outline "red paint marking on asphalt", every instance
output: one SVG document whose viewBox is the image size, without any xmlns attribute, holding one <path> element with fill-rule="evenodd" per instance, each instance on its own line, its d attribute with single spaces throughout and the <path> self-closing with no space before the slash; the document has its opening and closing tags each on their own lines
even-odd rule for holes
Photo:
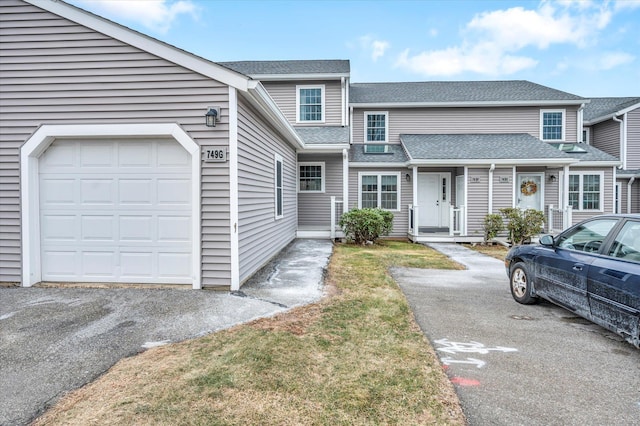
<svg viewBox="0 0 640 426">
<path fill-rule="evenodd" d="M 479 386 L 480 382 L 478 380 L 459 377 L 453 377 L 452 379 L 451 377 L 451 382 L 460 386 Z"/>
</svg>

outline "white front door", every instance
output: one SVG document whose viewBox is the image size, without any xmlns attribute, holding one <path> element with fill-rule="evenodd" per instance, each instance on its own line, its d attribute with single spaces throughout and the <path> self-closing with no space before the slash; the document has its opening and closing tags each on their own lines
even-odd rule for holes
<svg viewBox="0 0 640 426">
<path fill-rule="evenodd" d="M 449 226 L 450 194 L 450 173 L 418 173 L 418 200 L 419 212 L 418 223 L 419 227 L 423 227 L 444 228 Z"/>
<path fill-rule="evenodd" d="M 516 206 L 522 209 L 533 209 L 543 211 L 543 194 L 544 190 L 543 183 L 544 173 L 523 173 L 517 175 L 516 200 Z"/>
</svg>

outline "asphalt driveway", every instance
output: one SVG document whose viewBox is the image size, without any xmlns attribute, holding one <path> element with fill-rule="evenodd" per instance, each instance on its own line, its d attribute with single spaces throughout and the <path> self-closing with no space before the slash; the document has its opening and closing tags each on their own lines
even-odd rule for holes
<svg viewBox="0 0 640 426">
<path fill-rule="evenodd" d="M 259 318 L 273 315 L 291 308 L 318 300 L 322 296 L 324 271 L 332 250 L 331 241 L 296 240 L 258 274 L 235 293 L 200 290 L 111 288 L 107 289 L 83 288 L 0 288 L 0 425 L 17 425 L 26 424 L 67 392 L 94 380 L 119 360 L 154 346 L 189 339 Z"/>
<path fill-rule="evenodd" d="M 549 303 L 530 306 L 521 305 L 513 301 L 502 262 L 453 244 L 432 244 L 436 248 L 468 267 L 467 271 L 429 271 L 407 268 L 394 268 L 391 273 L 406 295 L 418 323 L 438 354 L 459 396 L 470 425 L 640 425 L 640 351 L 624 341 L 618 336 Z"/>
</svg>

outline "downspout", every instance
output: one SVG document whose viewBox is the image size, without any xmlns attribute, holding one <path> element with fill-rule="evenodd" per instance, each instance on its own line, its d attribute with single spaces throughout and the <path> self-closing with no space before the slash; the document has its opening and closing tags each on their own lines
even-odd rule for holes
<svg viewBox="0 0 640 426">
<path fill-rule="evenodd" d="M 626 162 L 627 157 L 626 152 L 627 145 L 626 130 L 626 112 L 624 115 L 624 120 L 621 120 L 614 115 L 612 117 L 613 121 L 620 123 L 620 159 L 622 163 L 621 169 L 626 170 L 627 166 Z"/>
<path fill-rule="evenodd" d="M 353 127 L 351 124 L 349 127 L 349 144 L 352 145 L 353 143 Z M 353 106 L 349 107 L 349 122 L 352 123 L 353 123 Z"/>
<path fill-rule="evenodd" d="M 493 178 L 495 167 L 495 163 L 492 163 L 489 170 L 489 176 L 488 197 L 488 214 L 492 214 L 493 212 Z"/>
<path fill-rule="evenodd" d="M 347 149 L 343 149 L 342 156 L 343 154 L 343 213 L 346 213 L 348 210 L 348 206 L 349 198 L 348 200 L 349 193 L 348 189 L 349 185 L 349 152 Z"/>
<path fill-rule="evenodd" d="M 583 128 L 584 127 L 583 112 L 585 105 L 583 102 L 577 112 L 577 134 L 576 136 L 577 142 L 583 142 L 582 138 Z"/>
<path fill-rule="evenodd" d="M 636 176 L 632 176 L 634 177 L 631 177 L 627 185 L 627 213 L 631 213 L 632 199 L 632 186 L 636 178 Z"/>
<path fill-rule="evenodd" d="M 346 92 L 345 77 L 341 77 L 341 82 L 342 100 L 343 100 L 341 104 L 341 125 L 344 127 L 346 124 L 346 105 L 347 101 L 346 96 Z"/>
</svg>

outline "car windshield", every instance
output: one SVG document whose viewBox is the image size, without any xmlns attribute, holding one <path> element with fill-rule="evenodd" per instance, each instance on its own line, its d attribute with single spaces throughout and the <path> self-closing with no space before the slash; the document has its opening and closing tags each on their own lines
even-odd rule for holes
<svg viewBox="0 0 640 426">
<path fill-rule="evenodd" d="M 608 234 L 617 222 L 617 219 L 599 219 L 587 222 L 559 236 L 557 242 L 558 247 L 580 251 L 591 252 L 595 252 L 599 250 L 600 246 Z"/>
</svg>

